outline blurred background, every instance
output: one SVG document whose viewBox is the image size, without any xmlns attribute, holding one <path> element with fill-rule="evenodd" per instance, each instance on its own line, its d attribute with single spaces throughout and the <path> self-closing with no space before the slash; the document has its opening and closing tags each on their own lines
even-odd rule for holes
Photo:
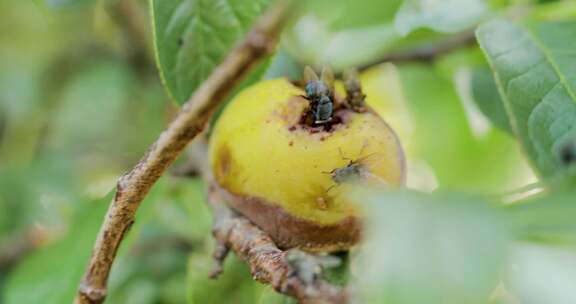
<svg viewBox="0 0 576 304">
<path fill-rule="evenodd" d="M 180 102 L 171 98 L 162 85 L 155 60 L 149 2 L 136 0 L 1 0 L 0 5 L 0 303 L 69 303 L 76 289 L 117 178 L 134 165 L 175 114 Z M 471 29 L 500 10 L 513 6 L 529 11 L 536 6 L 545 7 L 535 13 L 554 16 L 555 12 L 576 11 L 575 6 L 558 1 L 478 1 L 448 1 L 459 18 L 433 28 L 425 24 L 441 1 L 430 1 L 429 15 L 393 21 L 404 1 L 311 1 L 304 12 L 285 32 L 277 54 L 270 59 L 262 78 L 282 77 L 299 78 L 304 64 L 330 63 L 337 72 L 349 66 L 363 66 L 361 78 L 368 101 L 398 132 L 408 156 L 408 187 L 425 192 L 441 189 L 487 195 L 499 195 L 537 181 L 516 141 L 486 118 L 477 103 L 478 98 L 498 98 L 486 63 L 471 34 Z M 224 274 L 218 281 L 209 280 L 211 240 L 209 211 L 205 203 L 203 182 L 199 179 L 170 173 L 163 177 L 144 202 L 129 236 L 122 248 L 112 273 L 108 303 L 289 303 L 269 289 L 253 281 L 245 265 L 231 257 Z M 413 51 L 432 51 L 432 56 L 411 58 L 393 57 Z M 491 89 L 473 91 L 472 81 L 480 82 Z M 449 49 L 435 52 L 435 46 L 447 44 Z M 213 1 L 212 5 L 224 5 L 225 1 Z M 183 165 L 185 157 L 174 166 Z M 404 229 L 398 225 L 389 229 Z"/>
</svg>

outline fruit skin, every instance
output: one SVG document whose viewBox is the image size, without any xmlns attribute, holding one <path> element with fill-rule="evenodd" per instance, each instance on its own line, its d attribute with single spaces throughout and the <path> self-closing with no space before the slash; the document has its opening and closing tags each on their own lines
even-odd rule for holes
<svg viewBox="0 0 576 304">
<path fill-rule="evenodd" d="M 352 187 L 346 183 L 336 184 L 329 173 L 335 169 L 344 167 L 352 161 L 366 159 L 364 165 L 375 179 L 393 187 L 404 185 L 405 163 L 402 149 L 395 133 L 382 118 L 369 109 L 361 114 L 347 109 L 336 110 L 335 115 L 343 122 L 335 125 L 328 131 L 311 128 L 301 124 L 301 116 L 307 111 L 309 102 L 303 97 L 305 91 L 284 79 L 275 79 L 260 82 L 244 90 L 232 100 L 220 117 L 211 136 L 209 152 L 210 164 L 217 182 L 222 189 L 229 204 L 269 234 L 281 248 L 297 247 L 310 251 L 333 251 L 347 249 L 359 241 L 360 233 L 359 206 L 344 194 Z"/>
</svg>

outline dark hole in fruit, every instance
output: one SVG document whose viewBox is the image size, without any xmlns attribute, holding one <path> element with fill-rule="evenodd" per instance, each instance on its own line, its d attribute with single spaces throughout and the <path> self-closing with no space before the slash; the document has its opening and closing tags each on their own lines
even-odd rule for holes
<svg viewBox="0 0 576 304">
<path fill-rule="evenodd" d="M 293 131 L 299 128 L 303 128 L 311 133 L 330 132 L 335 131 L 336 127 L 346 122 L 345 121 L 344 117 L 349 110 L 345 109 L 339 109 L 334 112 L 331 120 L 327 122 L 320 124 L 315 124 L 311 115 L 310 116 L 310 111 L 304 111 L 301 117 L 297 127 L 292 126 L 289 130 Z"/>
</svg>

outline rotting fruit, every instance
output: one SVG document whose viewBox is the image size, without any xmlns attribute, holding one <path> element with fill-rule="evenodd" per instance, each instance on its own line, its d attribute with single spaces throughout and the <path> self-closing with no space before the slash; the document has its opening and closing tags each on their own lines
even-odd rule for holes
<svg viewBox="0 0 576 304">
<path fill-rule="evenodd" d="M 210 164 L 220 189 L 229 204 L 269 234 L 280 248 L 298 248 L 309 251 L 335 251 L 348 249 L 359 241 L 361 230 L 359 202 L 353 201 L 347 193 L 355 182 L 363 182 L 394 187 L 403 185 L 405 178 L 405 163 L 402 149 L 395 133 L 363 100 L 371 98 L 362 94 L 359 81 L 354 73 L 347 73 L 344 82 L 345 92 L 334 92 L 331 73 L 325 69 L 320 78 L 310 69 L 305 70 L 304 84 L 300 86 L 285 79 L 278 79 L 262 81 L 242 91 L 229 104 L 217 122 L 210 140 Z"/>
</svg>

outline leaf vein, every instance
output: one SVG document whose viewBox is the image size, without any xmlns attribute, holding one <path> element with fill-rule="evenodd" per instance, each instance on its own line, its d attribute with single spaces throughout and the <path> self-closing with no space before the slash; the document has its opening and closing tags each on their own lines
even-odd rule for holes
<svg viewBox="0 0 576 304">
<path fill-rule="evenodd" d="M 541 40 L 531 33 L 528 29 L 524 28 L 524 29 L 527 34 L 538 48 L 540 48 L 545 58 L 548 62 L 564 87 L 565 87 L 568 93 L 572 100 L 572 101 L 576 102 L 576 95 L 572 89 L 572 88 L 568 83 L 564 75 L 560 69 L 556 61 L 552 56 L 549 49 L 543 44 Z"/>
</svg>

